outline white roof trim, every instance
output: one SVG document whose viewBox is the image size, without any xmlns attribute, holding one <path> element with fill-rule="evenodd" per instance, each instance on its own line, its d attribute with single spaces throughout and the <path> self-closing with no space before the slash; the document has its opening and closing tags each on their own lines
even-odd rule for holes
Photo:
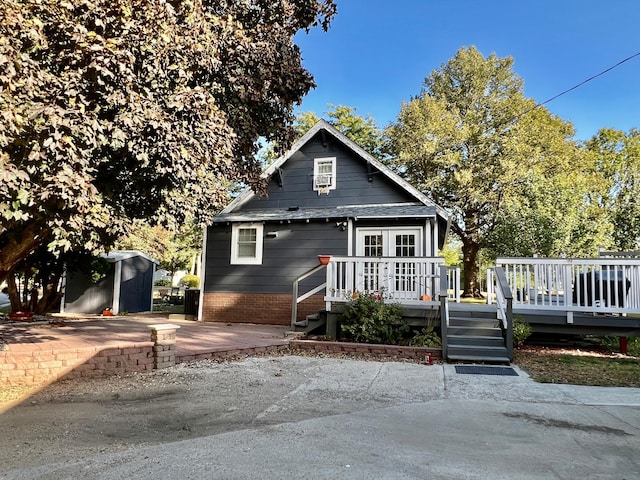
<svg viewBox="0 0 640 480">
<path fill-rule="evenodd" d="M 106 254 L 101 254 L 100 256 L 108 260 L 113 260 L 111 261 L 118 262 L 126 259 L 133 258 L 138 256 L 142 257 L 155 264 L 159 264 L 160 262 L 154 259 L 145 253 L 141 251 L 135 250 L 113 250 Z"/>
<path fill-rule="evenodd" d="M 325 119 L 321 119 L 299 139 L 295 142 L 289 150 L 273 163 L 262 173 L 261 178 L 268 178 L 279 168 L 297 151 L 322 129 L 326 130 L 330 134 L 336 139 L 348 147 L 395 183 L 400 186 L 417 199 L 424 204 L 435 208 L 438 214 L 447 220 L 448 225 L 450 222 L 450 216 L 448 212 L 438 205 L 417 189 L 351 140 L 331 125 Z M 229 204 L 221 213 L 230 213 L 243 204 L 253 198 L 256 194 L 248 187 Z"/>
</svg>

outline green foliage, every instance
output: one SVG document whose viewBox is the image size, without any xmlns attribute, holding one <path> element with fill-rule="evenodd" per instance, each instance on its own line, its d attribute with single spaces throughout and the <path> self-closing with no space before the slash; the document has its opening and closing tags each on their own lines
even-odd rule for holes
<svg viewBox="0 0 640 480">
<path fill-rule="evenodd" d="M 300 49 L 293 43 L 296 32 L 320 25 L 325 31 L 337 10 L 333 0 L 300 0 L 205 2 L 169 2 L 157 0 L 96 0 L 88 2 L 40 1 L 0 1 L 0 196 L 0 283 L 23 258 L 42 244 L 55 253 L 83 247 L 93 250 L 110 246 L 136 218 L 157 220 L 169 225 L 182 225 L 188 217 L 204 223 L 226 202 L 228 185 L 237 181 L 262 189 L 260 162 L 255 159 L 259 137 L 286 147 L 294 139 L 293 108 L 314 85 L 312 76 L 302 65 Z"/>
<path fill-rule="evenodd" d="M 433 326 L 429 325 L 419 331 L 414 331 L 414 335 L 409 342 L 409 345 L 413 346 L 417 346 L 433 348 L 439 348 L 443 345 L 440 337 L 438 333 L 434 330 Z"/>
<path fill-rule="evenodd" d="M 611 129 L 601 129 L 586 145 L 595 156 L 595 166 L 593 174 L 600 180 L 600 189 L 594 192 L 594 200 L 601 209 L 608 214 L 612 228 L 612 247 L 621 251 L 635 250 L 640 248 L 640 184 L 640 130 L 632 129 L 627 133 Z"/>
<path fill-rule="evenodd" d="M 191 288 L 198 288 L 199 286 L 199 277 L 195 275 L 188 275 L 190 274 L 183 276 L 179 283 L 182 285 Z"/>
<path fill-rule="evenodd" d="M 530 325 L 526 322 L 523 316 L 519 315 L 514 315 L 513 320 L 513 343 L 515 347 L 522 345 L 527 338 L 531 335 L 531 329 Z"/>
<path fill-rule="evenodd" d="M 171 286 L 172 283 L 171 280 L 167 279 L 159 279 L 154 282 L 154 286 L 161 286 L 159 287 L 167 286 Z"/>
<path fill-rule="evenodd" d="M 326 113 L 328 117 L 327 121 L 338 130 L 355 143 L 369 153 L 380 158 L 385 157 L 383 150 L 383 140 L 382 133 L 379 129 L 374 119 L 370 115 L 362 116 L 357 114 L 357 107 L 340 106 L 331 105 L 328 105 L 330 110 Z M 296 116 L 296 120 L 294 126 L 299 137 L 303 135 L 316 124 L 319 119 L 315 113 L 311 112 L 305 112 Z"/>
<path fill-rule="evenodd" d="M 342 332 L 347 334 L 351 339 L 357 342 L 380 344 L 397 344 L 401 342 L 403 335 L 409 331 L 409 327 L 402 318 L 402 309 L 398 304 L 386 304 L 380 294 L 373 292 L 357 293 L 345 306 L 340 318 Z"/>
<path fill-rule="evenodd" d="M 95 284 L 99 283 L 105 279 L 112 268 L 113 263 L 109 263 L 105 258 L 96 257 L 98 258 L 93 258 L 90 262 L 90 271 L 91 281 Z"/>
<path fill-rule="evenodd" d="M 171 231 L 159 225 L 152 226 L 145 222 L 140 221 L 135 223 L 131 233 L 117 242 L 117 248 L 128 250 L 141 250 L 160 262 L 159 268 L 169 271 L 172 276 L 178 270 L 190 269 L 197 260 L 202 244 L 202 229 L 190 222 L 176 231 Z"/>
<path fill-rule="evenodd" d="M 619 337 L 605 336 L 603 337 L 597 337 L 596 340 L 604 347 L 612 351 L 619 351 L 620 346 L 620 342 Z M 636 357 L 640 357 L 640 337 L 629 337 L 627 340 L 628 355 Z"/>
<path fill-rule="evenodd" d="M 462 257 L 461 246 L 460 242 L 450 241 L 440 250 L 439 255 L 445 259 L 445 265 L 452 267 L 456 267 L 461 265 L 462 261 Z"/>
<path fill-rule="evenodd" d="M 580 175 L 588 159 L 579 145 L 570 140 L 574 130 L 570 125 L 523 96 L 523 81 L 512 71 L 513 61 L 512 57 L 498 58 L 494 53 L 486 58 L 474 47 L 460 49 L 454 57 L 426 78 L 422 93 L 403 105 L 397 121 L 386 130 L 398 170 L 406 175 L 407 179 L 453 215 L 452 230 L 462 243 L 464 271 L 464 294 L 477 294 L 479 252 L 493 242 L 497 249 L 514 246 L 510 242 L 524 240 L 513 248 L 521 248 L 531 241 L 544 245 L 551 242 L 547 237 L 557 232 L 557 220 L 566 221 L 563 202 L 571 199 L 569 216 L 575 211 L 587 218 L 584 197 L 571 190 L 557 199 L 557 192 L 567 186 L 585 184 Z M 522 228 L 530 224 L 536 225 L 538 218 L 546 225 L 544 235 L 529 234 Z M 580 229 L 576 226 L 568 235 Z"/>
</svg>

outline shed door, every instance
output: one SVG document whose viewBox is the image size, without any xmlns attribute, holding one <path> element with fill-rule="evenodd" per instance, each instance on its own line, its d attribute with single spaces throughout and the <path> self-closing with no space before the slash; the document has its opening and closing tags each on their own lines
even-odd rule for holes
<svg viewBox="0 0 640 480">
<path fill-rule="evenodd" d="M 391 296 L 403 296 L 409 293 L 416 293 L 418 289 L 416 278 L 416 264 L 412 261 L 394 261 L 390 263 L 370 262 L 366 260 L 358 263 L 358 288 L 367 291 L 380 291 L 384 288 L 385 292 Z M 417 228 L 403 228 L 399 229 L 358 229 L 356 255 L 364 257 L 412 257 L 421 256 L 421 230 Z"/>
</svg>

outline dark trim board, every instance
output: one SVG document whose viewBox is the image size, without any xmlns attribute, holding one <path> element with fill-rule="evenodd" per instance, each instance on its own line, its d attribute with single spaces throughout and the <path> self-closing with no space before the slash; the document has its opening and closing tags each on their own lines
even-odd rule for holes
<svg viewBox="0 0 640 480">
<path fill-rule="evenodd" d="M 573 313 L 573 323 L 567 323 L 566 312 L 550 311 L 537 311 L 514 309 L 514 315 L 522 315 L 535 333 L 543 333 L 589 335 L 632 336 L 640 336 L 640 318 L 619 316 L 582 313 Z"/>
</svg>

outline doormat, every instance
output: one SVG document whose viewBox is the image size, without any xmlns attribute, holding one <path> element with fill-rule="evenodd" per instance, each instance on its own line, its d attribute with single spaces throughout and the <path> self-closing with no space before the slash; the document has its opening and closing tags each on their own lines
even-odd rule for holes
<svg viewBox="0 0 640 480">
<path fill-rule="evenodd" d="M 469 366 L 465 365 L 463 366 L 455 366 L 456 373 L 461 374 L 489 375 L 514 376 L 518 376 L 518 373 L 511 367 L 478 366 Z"/>
</svg>

